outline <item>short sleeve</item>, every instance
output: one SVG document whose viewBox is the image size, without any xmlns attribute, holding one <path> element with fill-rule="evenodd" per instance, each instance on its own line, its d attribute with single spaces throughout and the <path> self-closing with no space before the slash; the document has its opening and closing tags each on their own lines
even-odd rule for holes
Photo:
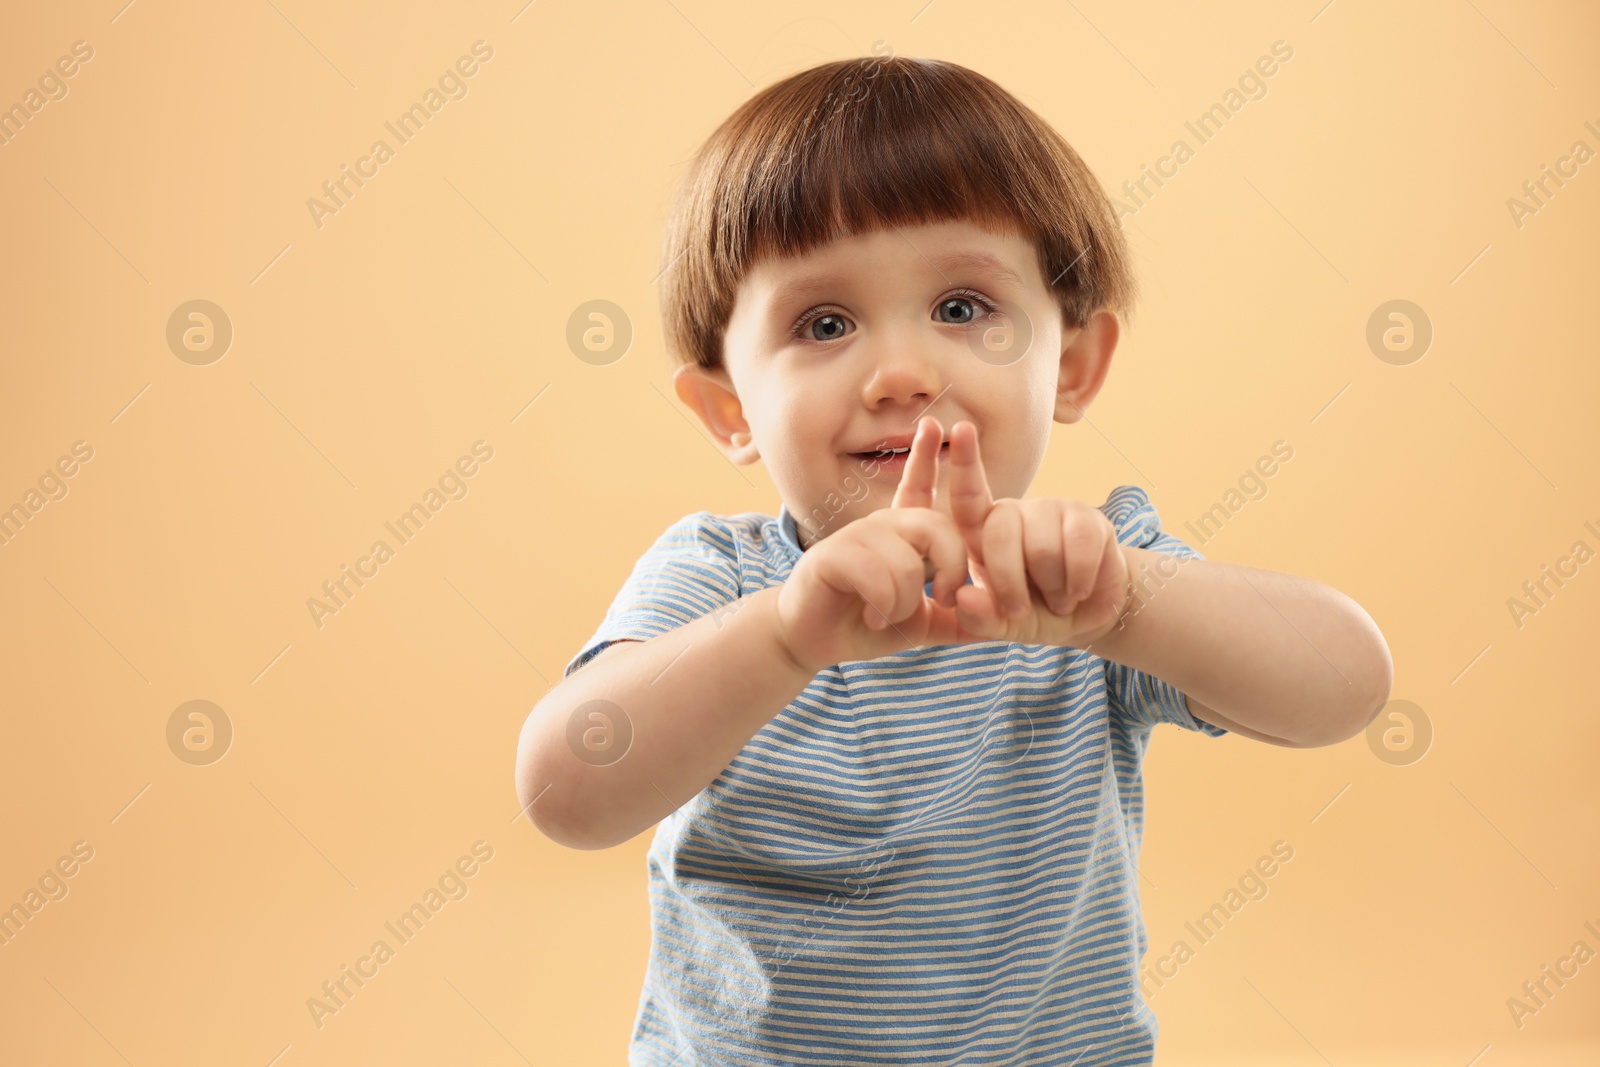
<svg viewBox="0 0 1600 1067">
<path fill-rule="evenodd" d="M 567 677 L 608 646 L 621 639 L 647 640 L 682 626 L 739 598 L 741 587 L 738 548 L 732 533 L 712 514 L 703 510 L 680 519 L 663 532 L 637 561 L 596 631 L 567 665 L 562 676 Z"/>
<path fill-rule="evenodd" d="M 1107 693 L 1111 711 L 1147 728 L 1163 723 L 1170 723 L 1215 737 L 1225 735 L 1228 730 L 1193 717 L 1182 692 L 1167 682 L 1151 674 L 1108 660 L 1106 664 Z M 1156 510 L 1143 488 L 1124 484 L 1112 490 L 1101 509 L 1113 523 L 1119 544 L 1164 553 L 1185 559 L 1203 560 L 1201 553 L 1179 538 L 1163 530 Z"/>
</svg>

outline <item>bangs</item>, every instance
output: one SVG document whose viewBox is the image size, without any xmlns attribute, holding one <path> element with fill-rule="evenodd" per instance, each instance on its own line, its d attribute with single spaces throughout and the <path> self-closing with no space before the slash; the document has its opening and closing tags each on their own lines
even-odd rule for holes
<svg viewBox="0 0 1600 1067">
<path fill-rule="evenodd" d="M 1041 273 L 1070 325 L 1082 325 L 1097 307 L 1109 307 L 1127 318 L 1135 292 L 1122 235 L 1106 195 L 1069 144 L 1050 126 L 990 79 L 957 65 L 937 60 L 887 56 L 836 61 L 811 68 L 763 90 L 733 113 L 702 146 L 679 189 L 664 245 L 662 299 L 669 343 L 678 361 L 721 366 L 721 339 L 740 280 L 752 265 L 770 256 L 799 256 L 844 237 L 890 228 L 964 220 L 994 232 L 1033 239 Z"/>
<path fill-rule="evenodd" d="M 768 114 L 767 147 L 752 160 L 744 193 L 746 209 L 741 217 L 725 217 L 727 246 L 737 260 L 804 254 L 835 239 L 885 228 L 967 219 L 1011 232 L 1023 231 L 1022 220 L 1037 211 L 1039 197 L 1001 177 L 998 161 L 1011 154 L 997 127 L 977 122 L 914 70 L 898 77 L 888 73 L 861 84 L 864 97 L 836 105 L 829 100 L 850 91 L 848 86 L 833 83 L 854 72 L 841 69 L 840 76 L 811 87 L 820 100 L 796 99 L 792 127 L 786 114 Z"/>
</svg>

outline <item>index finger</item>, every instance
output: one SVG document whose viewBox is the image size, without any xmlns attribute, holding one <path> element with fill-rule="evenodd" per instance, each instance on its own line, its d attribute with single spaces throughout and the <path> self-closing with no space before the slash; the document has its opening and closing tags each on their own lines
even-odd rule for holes
<svg viewBox="0 0 1600 1067">
<path fill-rule="evenodd" d="M 976 561 L 982 562 L 982 532 L 985 520 L 993 505 L 993 500 L 980 455 L 976 426 L 964 421 L 955 424 L 951 430 L 949 489 L 951 514 L 967 545 L 969 552 Z"/>
<path fill-rule="evenodd" d="M 924 567 L 923 582 L 925 595 L 948 607 L 955 605 L 955 591 L 969 580 L 965 548 L 953 523 L 944 515 L 931 511 L 903 511 L 894 520 L 894 528 L 904 540 L 922 555 Z"/>
<path fill-rule="evenodd" d="M 891 507 L 932 507 L 937 477 L 937 466 L 943 428 L 936 417 L 927 416 L 919 421 L 901 478 L 892 501 Z"/>
</svg>

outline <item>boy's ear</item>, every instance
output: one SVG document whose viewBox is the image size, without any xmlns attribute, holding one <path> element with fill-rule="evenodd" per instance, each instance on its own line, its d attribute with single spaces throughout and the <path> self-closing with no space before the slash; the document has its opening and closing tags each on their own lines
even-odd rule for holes
<svg viewBox="0 0 1600 1067">
<path fill-rule="evenodd" d="M 742 413 L 742 407 L 725 366 L 709 370 L 693 364 L 678 367 L 673 376 L 674 388 L 680 399 L 696 413 L 700 421 L 720 449 L 735 465 L 748 465 L 760 457 Z"/>
<path fill-rule="evenodd" d="M 1054 417 L 1056 422 L 1071 423 L 1080 419 L 1104 384 L 1120 334 L 1120 324 L 1115 312 L 1102 308 L 1092 312 L 1083 327 L 1064 326 L 1064 342 L 1059 371 Z"/>
</svg>

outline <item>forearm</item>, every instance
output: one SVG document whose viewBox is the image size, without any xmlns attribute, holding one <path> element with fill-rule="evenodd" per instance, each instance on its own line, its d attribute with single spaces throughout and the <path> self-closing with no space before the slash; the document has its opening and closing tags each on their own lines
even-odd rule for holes
<svg viewBox="0 0 1600 1067">
<path fill-rule="evenodd" d="M 765 723 L 784 707 L 815 677 L 792 660 L 778 640 L 774 614 L 780 586 L 775 585 L 652 639 L 610 648 L 558 684 L 531 710 L 519 740 L 516 779 L 519 798 L 535 825 L 553 841 L 579 849 L 602 849 L 626 841 L 676 810 L 713 780 Z M 632 727 L 632 741 L 622 758 L 606 764 L 581 757 L 568 743 L 568 723 L 575 709 L 595 699 L 610 702 Z"/>
<path fill-rule="evenodd" d="M 1136 593 L 1123 618 L 1123 624 L 1091 644 L 1095 654 L 1161 678 L 1189 696 L 1192 709 L 1204 719 L 1202 705 L 1219 725 L 1298 747 L 1330 744 L 1361 731 L 1387 698 L 1392 681 L 1392 661 L 1381 632 L 1363 608 L 1336 589 L 1306 578 L 1222 562 L 1184 559 L 1149 550 L 1124 547 Z"/>
</svg>

